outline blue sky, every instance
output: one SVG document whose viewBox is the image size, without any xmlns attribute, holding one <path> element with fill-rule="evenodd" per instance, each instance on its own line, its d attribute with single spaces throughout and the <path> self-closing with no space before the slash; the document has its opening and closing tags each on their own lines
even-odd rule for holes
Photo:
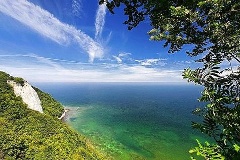
<svg viewBox="0 0 240 160">
<path fill-rule="evenodd" d="M 195 67 L 195 62 L 182 51 L 182 53 L 170 54 L 167 53 L 167 48 L 163 48 L 162 42 L 158 42 L 150 41 L 147 33 L 151 28 L 149 22 L 145 21 L 131 31 L 127 31 L 127 26 L 123 24 L 125 17 L 121 9 L 116 10 L 116 14 L 113 15 L 109 13 L 104 5 L 98 7 L 98 0 L 92 0 L 17 0 L 11 1 L 7 0 L 0 0 L 0 70 L 7 72 L 15 76 L 19 76 L 24 78 L 30 82 L 184 82 L 181 76 L 183 69 L 191 66 Z"/>
</svg>

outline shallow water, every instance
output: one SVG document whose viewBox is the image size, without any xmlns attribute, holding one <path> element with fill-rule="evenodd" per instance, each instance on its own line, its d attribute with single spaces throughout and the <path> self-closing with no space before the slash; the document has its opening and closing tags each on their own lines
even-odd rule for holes
<svg viewBox="0 0 240 160">
<path fill-rule="evenodd" d="M 191 159 L 188 150 L 196 145 L 196 138 L 202 140 L 202 135 L 191 129 L 191 121 L 198 119 L 190 113 L 193 109 L 200 105 L 197 100 L 200 94 L 201 88 L 195 86 L 183 85 L 140 84 L 99 84 L 86 83 L 82 84 L 59 84 L 51 85 L 45 84 L 38 87 L 51 94 L 64 105 L 78 108 L 72 116 L 67 121 L 71 126 L 94 142 L 98 148 L 107 153 L 116 159 L 138 159 L 161 160 L 180 160 Z"/>
</svg>

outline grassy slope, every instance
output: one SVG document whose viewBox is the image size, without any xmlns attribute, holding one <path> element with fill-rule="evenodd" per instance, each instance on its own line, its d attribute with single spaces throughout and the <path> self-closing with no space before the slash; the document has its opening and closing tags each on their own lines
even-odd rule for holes
<svg viewBox="0 0 240 160">
<path fill-rule="evenodd" d="M 63 107 L 48 94 L 45 93 L 36 88 L 34 88 L 37 92 L 41 100 L 43 106 L 44 114 L 28 109 L 20 97 L 16 97 L 11 86 L 7 84 L 7 80 L 14 78 L 7 74 L 0 71 L 0 159 L 70 159 L 102 159 L 100 154 L 91 146 L 85 138 L 71 129 L 65 124 L 61 122 L 58 118 L 63 111 Z"/>
</svg>

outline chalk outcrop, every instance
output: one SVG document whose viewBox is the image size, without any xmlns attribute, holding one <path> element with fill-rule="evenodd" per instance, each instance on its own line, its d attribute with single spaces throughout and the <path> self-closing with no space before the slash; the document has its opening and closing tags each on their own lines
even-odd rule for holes
<svg viewBox="0 0 240 160">
<path fill-rule="evenodd" d="M 43 108 L 42 110 L 41 102 L 39 98 L 37 93 L 28 82 L 25 81 L 23 85 L 15 82 L 13 81 L 8 81 L 8 85 L 9 84 L 14 88 L 14 92 L 16 96 L 18 96 L 22 97 L 23 102 L 24 102 L 29 106 L 27 107 L 33 110 L 37 111 L 41 113 L 43 113 Z"/>
</svg>

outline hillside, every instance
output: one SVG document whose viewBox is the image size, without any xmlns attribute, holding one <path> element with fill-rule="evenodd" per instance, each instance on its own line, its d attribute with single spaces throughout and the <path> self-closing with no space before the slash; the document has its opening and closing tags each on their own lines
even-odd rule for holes
<svg viewBox="0 0 240 160">
<path fill-rule="evenodd" d="M 63 106 L 49 95 L 36 88 L 34 88 L 40 99 L 43 110 L 43 113 L 29 109 L 27 104 L 24 103 L 21 97 L 15 95 L 13 87 L 6 82 L 10 80 L 23 85 L 25 81 L 22 79 L 13 77 L 6 73 L 0 71 L 0 142 L 0 159 L 71 159 L 101 159 L 101 156 L 87 140 L 86 138 L 72 130 L 68 126 L 58 119 L 64 111 Z"/>
</svg>

